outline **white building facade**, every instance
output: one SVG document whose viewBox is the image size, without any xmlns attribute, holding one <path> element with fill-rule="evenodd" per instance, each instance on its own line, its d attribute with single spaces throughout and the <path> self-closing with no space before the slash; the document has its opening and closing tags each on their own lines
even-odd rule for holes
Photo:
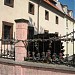
<svg viewBox="0 0 75 75">
<path fill-rule="evenodd" d="M 59 1 L 58 3 L 58 0 L 1 0 L 0 3 L 0 38 L 6 39 L 7 38 L 12 38 L 14 37 L 14 33 L 16 33 L 16 24 L 14 20 L 18 19 L 22 19 L 22 18 L 27 20 L 29 21 L 29 25 L 30 27 L 34 27 L 34 34 L 40 33 L 39 34 L 45 33 L 44 32 L 46 29 L 49 33 L 53 33 L 57 32 L 60 37 L 60 35 L 63 36 L 72 32 L 73 32 L 73 29 L 75 29 L 74 26 L 75 28 L 74 24 L 75 26 L 75 20 L 73 18 L 72 14 L 73 14 L 71 10 L 68 10 L 68 9 L 66 5 L 62 5 Z M 73 44 L 72 42 L 68 42 L 68 44 L 65 42 L 64 44 L 65 54 L 69 54 L 72 55 L 73 53 Z M 73 37 L 71 36 L 73 35 L 69 36 L 69 37 Z M 68 53 L 67 51 L 68 48 Z M 4 26 L 5 24 L 5 28 Z M 7 32 L 5 31 L 7 30 Z M 6 30 L 5 29 L 6 27 Z M 15 37 L 16 39 L 16 36 Z"/>
</svg>

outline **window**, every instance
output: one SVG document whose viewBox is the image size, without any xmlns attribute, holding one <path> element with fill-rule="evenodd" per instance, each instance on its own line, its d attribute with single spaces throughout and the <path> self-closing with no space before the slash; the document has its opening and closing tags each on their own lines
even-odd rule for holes
<svg viewBox="0 0 75 75">
<path fill-rule="evenodd" d="M 34 35 L 34 27 L 28 26 L 28 39 L 32 39 Z"/>
<path fill-rule="evenodd" d="M 3 21 L 2 24 L 3 22 L 2 31 L 2 39 L 12 39 L 13 37 L 13 23 L 11 23 Z"/>
<path fill-rule="evenodd" d="M 56 15 L 56 24 L 58 24 L 58 17 Z"/>
<path fill-rule="evenodd" d="M 56 5 L 57 0 L 48 0 L 54 5 Z"/>
<path fill-rule="evenodd" d="M 49 20 L 49 12 L 45 10 L 45 19 L 48 20 Z"/>
<path fill-rule="evenodd" d="M 6 5 L 12 7 L 14 6 L 14 0 L 4 0 L 4 5 Z"/>
<path fill-rule="evenodd" d="M 34 5 L 33 4 L 29 2 L 29 13 L 34 15 Z"/>
</svg>

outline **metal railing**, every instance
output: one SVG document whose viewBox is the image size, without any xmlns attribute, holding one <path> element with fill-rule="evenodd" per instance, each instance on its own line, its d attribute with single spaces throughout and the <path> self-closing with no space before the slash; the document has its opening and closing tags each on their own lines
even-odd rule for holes
<svg viewBox="0 0 75 75">
<path fill-rule="evenodd" d="M 13 39 L 0 39 L 0 58 L 11 59 L 15 60 L 15 44 Z"/>
<path fill-rule="evenodd" d="M 55 42 L 59 42 L 58 43 L 60 42 L 59 46 L 60 46 L 61 42 L 62 41 L 56 41 L 49 39 L 32 39 L 31 41 L 31 39 L 26 42 L 28 43 L 27 50 L 27 57 L 24 59 L 27 61 L 39 62 L 50 63 L 56 63 L 61 64 L 59 63 L 64 63 L 64 60 L 63 55 L 61 51 L 61 48 L 59 47 L 59 53 L 58 53 L 54 50 L 52 50 L 55 49 L 54 47 L 56 47 L 55 44 Z M 52 48 L 52 45 L 50 44 L 54 44 L 53 45 L 53 49 Z"/>
<path fill-rule="evenodd" d="M 58 64 L 70 65 L 73 66 L 71 65 L 75 66 L 75 55 L 74 54 L 70 56 L 65 57 L 64 59 L 63 54 L 61 51 L 64 49 L 58 48 L 60 49 L 59 53 L 57 52 L 56 51 L 56 43 L 54 42 L 60 42 L 58 41 L 62 42 L 61 41 L 67 42 L 65 41 L 73 41 L 75 40 L 71 38 L 67 38 L 61 37 L 63 38 L 59 37 L 52 37 L 54 38 L 44 39 L 30 39 L 26 41 L 27 43 L 27 48 L 26 46 L 27 50 L 27 57 L 24 58 L 25 61 L 39 62 L 44 63 Z M 52 42 L 54 44 L 53 47 L 53 53 L 51 49 L 52 45 L 51 46 Z M 40 43 L 39 42 L 43 43 L 42 44 L 42 48 L 40 48 Z M 47 44 L 46 46 L 44 42 L 48 43 L 48 47 Z M 60 46 L 61 42 L 59 45 L 61 48 L 61 44 Z"/>
<path fill-rule="evenodd" d="M 69 56 L 64 58 L 62 53 L 61 50 L 62 50 L 61 47 L 61 41 L 72 41 L 70 40 L 74 41 L 75 40 L 71 38 L 65 39 L 67 38 L 55 37 L 51 37 L 53 38 L 45 39 L 39 39 L 41 38 L 37 39 L 33 39 L 23 40 L 7 39 L 0 39 L 0 58 L 11 59 L 15 60 L 15 44 L 21 41 L 24 43 L 25 48 L 27 48 L 27 57 L 24 58 L 25 61 L 39 62 L 44 63 L 61 64 L 74 65 L 75 65 L 75 58 L 74 60 L 75 56 L 75 55 Z M 59 46 L 59 52 L 56 52 L 56 46 L 57 48 L 56 44 L 58 44 L 56 42 L 60 43 Z M 53 50 L 51 50 L 52 48 L 53 46 Z"/>
</svg>

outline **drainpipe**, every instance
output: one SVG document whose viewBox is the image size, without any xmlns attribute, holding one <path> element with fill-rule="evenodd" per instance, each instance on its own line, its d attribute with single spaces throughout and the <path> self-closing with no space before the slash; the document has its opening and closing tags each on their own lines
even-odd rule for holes
<svg viewBox="0 0 75 75">
<path fill-rule="evenodd" d="M 67 29 L 66 33 L 66 37 L 68 40 L 68 19 L 66 17 L 66 31 Z M 68 41 L 66 41 L 66 52 L 67 62 L 68 60 Z"/>
<path fill-rule="evenodd" d="M 74 49 L 74 40 L 75 42 L 74 37 L 74 26 L 75 22 L 73 22 L 73 66 L 75 61 L 74 58 L 75 60 Z M 73 17 L 74 19 L 74 15 L 73 13 Z"/>
<path fill-rule="evenodd" d="M 74 22 L 73 24 L 73 66 L 74 64 Z"/>
<path fill-rule="evenodd" d="M 68 19 L 66 17 L 66 13 L 64 11 L 64 17 L 66 20 L 66 39 L 68 39 Z M 68 41 L 66 41 L 66 57 L 68 63 Z"/>
<path fill-rule="evenodd" d="M 38 10 L 37 21 L 37 35 L 39 32 L 39 9 L 41 0 L 39 0 L 38 3 Z"/>
</svg>

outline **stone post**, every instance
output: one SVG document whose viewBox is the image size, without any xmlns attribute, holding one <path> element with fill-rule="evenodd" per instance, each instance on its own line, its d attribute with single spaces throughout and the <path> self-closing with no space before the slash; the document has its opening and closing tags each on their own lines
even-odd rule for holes
<svg viewBox="0 0 75 75">
<path fill-rule="evenodd" d="M 22 19 L 17 19 L 16 21 L 15 19 L 16 25 L 16 39 L 19 40 L 27 40 L 27 34 L 28 24 L 28 20 Z M 25 46 L 22 41 L 19 41 L 19 42 L 15 44 L 15 61 L 24 61 L 24 57 L 27 57 L 27 51 L 25 47 Z"/>
</svg>

